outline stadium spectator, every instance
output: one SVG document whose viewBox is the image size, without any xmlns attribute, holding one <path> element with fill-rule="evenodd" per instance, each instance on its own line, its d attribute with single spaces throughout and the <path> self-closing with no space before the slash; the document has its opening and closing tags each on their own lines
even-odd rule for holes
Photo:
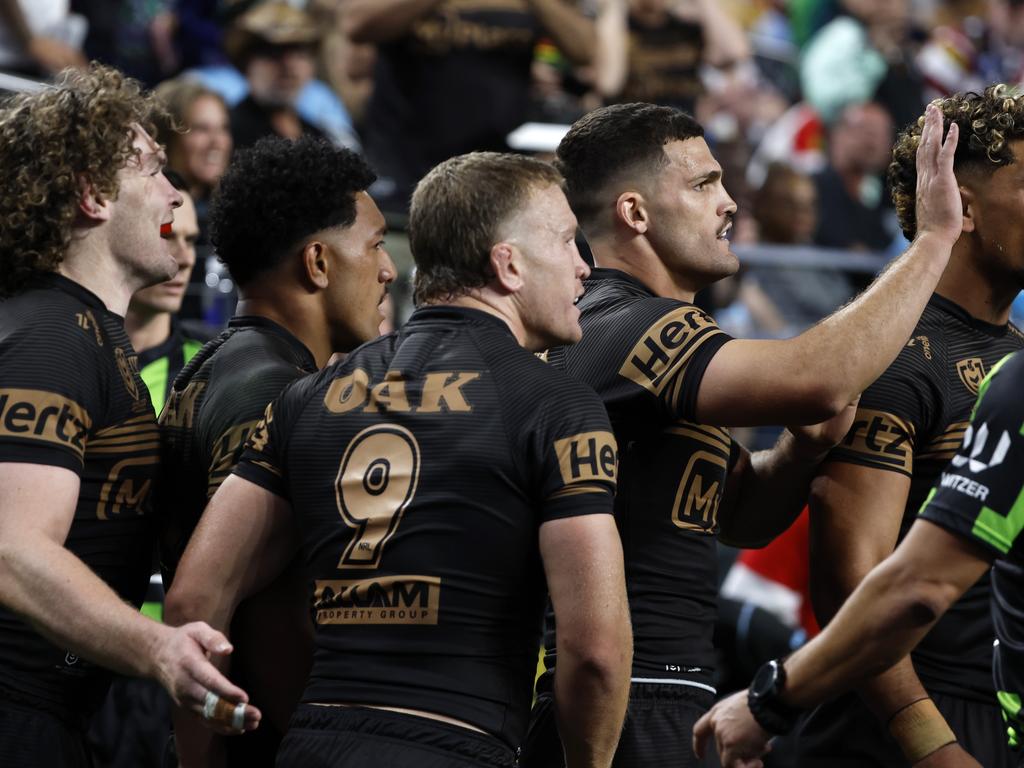
<svg viewBox="0 0 1024 768">
<path fill-rule="evenodd" d="M 315 52 L 323 33 L 309 14 L 284 2 L 273 0 L 255 6 L 236 19 L 226 34 L 225 47 L 232 62 L 245 76 L 249 93 L 230 110 L 231 129 L 235 147 L 249 147 L 264 136 L 274 135 L 293 140 L 303 135 L 325 137 L 324 131 L 300 115 L 296 107 L 299 96 L 315 76 Z"/>
<path fill-rule="evenodd" d="M 36 76 L 50 76 L 69 66 L 83 67 L 87 62 L 82 47 L 87 27 L 85 18 L 69 13 L 69 0 L 0 0 L 0 69 Z"/>
<path fill-rule="evenodd" d="M 346 31 L 354 42 L 378 44 L 374 89 L 367 111 L 364 140 L 367 156 L 382 178 L 373 190 L 385 211 L 406 213 L 412 187 L 428 170 L 445 158 L 472 150 L 505 150 L 506 135 L 527 119 L 534 45 L 541 34 L 549 36 L 567 58 L 580 65 L 592 62 L 595 49 L 594 25 L 577 9 L 575 0 L 343 0 L 341 8 Z"/>
</svg>

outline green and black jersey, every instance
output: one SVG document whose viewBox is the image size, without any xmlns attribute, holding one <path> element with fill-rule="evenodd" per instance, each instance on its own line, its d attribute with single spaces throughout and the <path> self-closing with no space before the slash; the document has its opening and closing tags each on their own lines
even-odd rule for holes
<svg viewBox="0 0 1024 768">
<path fill-rule="evenodd" d="M 714 650 L 712 637 L 716 614 L 717 578 L 716 544 L 717 516 L 726 479 L 737 450 L 727 429 L 695 422 L 696 399 L 705 369 L 716 352 L 730 339 L 705 312 L 692 304 L 655 296 L 641 282 L 617 270 L 593 269 L 580 303 L 583 340 L 574 346 L 554 348 L 548 355 L 549 362 L 595 390 L 604 403 L 620 448 L 620 475 L 614 510 L 624 549 L 627 584 L 634 637 L 633 681 L 690 685 L 713 691 Z M 552 667 L 555 657 L 554 637 L 547 633 L 547 667 Z"/>
<path fill-rule="evenodd" d="M 207 502 L 237 462 L 249 434 L 262 417 L 266 407 L 291 381 L 317 370 L 312 353 L 289 331 L 267 318 L 255 316 L 234 317 L 225 331 L 204 346 L 189 362 L 174 381 L 168 401 L 160 416 L 161 463 L 156 508 L 160 525 L 161 562 L 167 587 Z"/>
<path fill-rule="evenodd" d="M 155 413 L 160 414 L 175 379 L 184 366 L 202 347 L 210 339 L 210 335 L 206 333 L 195 324 L 173 318 L 169 337 L 161 344 L 138 353 L 140 374 L 149 391 Z"/>
<path fill-rule="evenodd" d="M 862 394 L 855 423 L 842 443 L 833 450 L 828 460 L 856 463 L 909 476 L 911 484 L 900 528 L 900 539 L 912 524 L 923 501 L 963 439 L 970 414 L 983 378 L 1003 357 L 1024 347 L 1024 339 L 1013 325 L 996 326 L 977 320 L 953 302 L 934 294 L 926 308 L 912 337 L 892 365 Z M 991 701 L 991 662 L 993 629 L 988 607 L 990 587 L 987 575 L 950 609 L 913 653 L 916 671 L 928 690 L 980 701 Z"/>
<path fill-rule="evenodd" d="M 1011 744 L 1017 747 L 1024 732 L 1021 710 L 1024 693 L 1024 522 L 1024 354 L 1017 353 L 996 365 L 980 387 L 980 396 L 964 435 L 962 444 L 930 493 L 920 512 L 921 517 L 979 545 L 992 554 L 995 561 L 991 572 L 992 594 L 991 612 L 997 641 L 994 649 L 993 672 L 998 699 L 1011 728 Z"/>
<path fill-rule="evenodd" d="M 0 303 L 0 461 L 40 464 L 69 469 L 80 477 L 79 497 L 65 546 L 124 599 L 138 606 L 146 593 L 154 545 L 148 506 L 158 458 L 157 426 L 148 393 L 138 373 L 137 357 L 124 330 L 123 318 L 107 310 L 99 298 L 78 284 L 55 274 L 42 278 L 36 286 Z M 10 611 L 0 608 L 0 698 L 16 699 L 69 716 L 86 715 L 100 704 L 110 682 L 110 673 L 43 639 L 32 627 Z M 74 604 L 53 604 L 48 609 L 56 613 L 78 610 Z"/>
<path fill-rule="evenodd" d="M 358 703 L 418 709 L 462 720 L 517 747 L 525 734 L 546 592 L 538 541 L 538 529 L 548 520 L 612 512 L 617 449 L 603 407 L 594 393 L 522 349 L 504 321 L 475 309 L 433 306 L 418 310 L 401 330 L 356 349 L 347 360 L 290 386 L 269 409 L 234 472 L 291 502 L 311 585 L 316 647 L 305 703 Z"/>
</svg>

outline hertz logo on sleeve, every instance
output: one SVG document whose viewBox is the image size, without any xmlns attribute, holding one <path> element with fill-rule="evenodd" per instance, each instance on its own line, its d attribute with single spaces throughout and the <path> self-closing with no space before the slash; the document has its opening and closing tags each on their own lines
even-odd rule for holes
<svg viewBox="0 0 1024 768">
<path fill-rule="evenodd" d="M 441 583 L 438 577 L 416 575 L 391 575 L 358 580 L 317 580 L 315 586 L 314 607 L 317 625 L 348 624 L 363 625 L 398 624 L 437 625 Z"/>
<path fill-rule="evenodd" d="M 56 393 L 18 388 L 0 388 L 0 437 L 25 439 L 58 445 L 75 453 L 81 461 L 84 457 L 86 438 L 92 426 L 91 419 L 85 409 L 75 401 Z"/>
<path fill-rule="evenodd" d="M 575 435 L 555 441 L 554 446 L 559 463 L 562 479 L 566 485 L 596 481 L 616 483 L 617 445 L 612 433 L 604 431 L 595 431 Z"/>
<path fill-rule="evenodd" d="M 651 326 L 630 352 L 618 373 L 659 397 L 666 387 L 686 366 L 693 354 L 705 341 L 719 331 L 711 318 L 699 309 L 692 306 L 686 306 L 666 314 Z"/>
<path fill-rule="evenodd" d="M 855 420 L 849 432 L 837 449 L 837 453 L 855 456 L 868 464 L 891 468 L 909 475 L 913 468 L 913 440 L 915 432 L 913 425 L 894 415 L 885 412 L 868 409 L 858 409 Z"/>
</svg>

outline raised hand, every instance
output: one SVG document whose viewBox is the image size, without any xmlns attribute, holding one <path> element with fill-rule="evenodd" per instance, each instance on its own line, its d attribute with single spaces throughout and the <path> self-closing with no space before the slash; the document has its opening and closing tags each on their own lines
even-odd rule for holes
<svg viewBox="0 0 1024 768">
<path fill-rule="evenodd" d="M 917 179 L 916 192 L 916 221 L 918 234 L 929 233 L 940 235 L 953 244 L 959 236 L 962 228 L 963 210 L 957 181 L 953 171 L 954 156 L 958 140 L 959 126 L 952 122 L 943 141 L 943 119 L 941 111 L 937 105 L 931 103 L 927 108 L 916 156 Z"/>
</svg>

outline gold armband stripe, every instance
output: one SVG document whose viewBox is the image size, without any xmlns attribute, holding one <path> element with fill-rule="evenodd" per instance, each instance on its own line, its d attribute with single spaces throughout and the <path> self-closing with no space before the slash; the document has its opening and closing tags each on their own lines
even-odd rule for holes
<svg viewBox="0 0 1024 768">
<path fill-rule="evenodd" d="M 941 748 L 958 740 L 931 699 L 926 698 L 917 701 L 898 711 L 889 721 L 888 729 L 893 738 L 898 742 L 905 757 L 912 764 L 919 761 Z"/>
</svg>

